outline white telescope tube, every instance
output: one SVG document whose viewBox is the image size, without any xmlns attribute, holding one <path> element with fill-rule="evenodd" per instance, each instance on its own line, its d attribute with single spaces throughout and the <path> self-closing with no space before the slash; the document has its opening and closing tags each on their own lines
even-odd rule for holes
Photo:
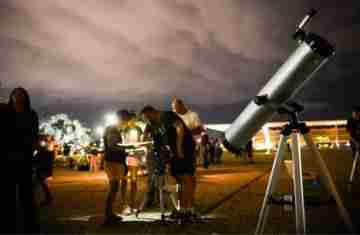
<svg viewBox="0 0 360 235">
<path fill-rule="evenodd" d="M 278 109 L 286 102 L 298 93 L 306 81 L 310 80 L 323 65 L 327 62 L 329 57 L 334 54 L 334 47 L 323 38 L 313 33 L 309 33 L 292 54 L 278 70 L 258 94 L 258 96 L 266 97 L 267 101 L 262 104 L 257 104 L 256 100 L 251 101 L 229 128 L 225 132 L 224 146 L 230 151 L 235 152 L 240 152 L 245 149 L 247 143 L 262 127 L 265 123 L 271 119 Z"/>
</svg>

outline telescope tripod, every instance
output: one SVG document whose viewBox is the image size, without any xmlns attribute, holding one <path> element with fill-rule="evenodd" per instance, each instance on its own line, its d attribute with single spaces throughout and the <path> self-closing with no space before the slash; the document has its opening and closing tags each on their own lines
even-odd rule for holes
<svg viewBox="0 0 360 235">
<path fill-rule="evenodd" d="M 352 184 L 356 169 L 357 169 L 357 165 L 359 158 L 360 150 L 358 149 L 356 149 L 356 153 L 353 161 L 352 168 L 349 180 L 349 184 Z"/>
<path fill-rule="evenodd" d="M 301 134 L 310 150 L 315 157 L 316 162 L 319 166 L 321 173 L 321 181 L 325 184 L 326 188 L 331 194 L 337 205 L 339 213 L 343 219 L 346 225 L 351 232 L 354 231 L 351 219 L 346 209 L 345 208 L 324 161 L 321 156 L 319 151 L 313 141 L 307 127 L 304 122 L 298 122 L 297 113 L 290 113 L 291 117 L 289 124 L 285 125 L 281 133 L 279 146 L 276 154 L 267 186 L 265 195 L 256 228 L 255 234 L 263 234 L 269 214 L 271 202 L 273 201 L 272 195 L 277 184 L 281 170 L 280 165 L 286 151 L 287 140 L 290 135 L 292 140 L 291 149 L 293 164 L 292 168 L 293 176 L 295 210 L 296 228 L 297 234 L 306 234 L 306 222 L 305 207 L 303 187 L 302 160 L 301 156 L 300 135 Z"/>
</svg>

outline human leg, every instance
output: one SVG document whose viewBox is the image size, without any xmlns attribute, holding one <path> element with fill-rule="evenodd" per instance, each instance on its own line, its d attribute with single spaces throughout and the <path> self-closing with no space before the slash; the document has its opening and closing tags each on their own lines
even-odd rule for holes
<svg viewBox="0 0 360 235">
<path fill-rule="evenodd" d="M 40 228 L 38 222 L 37 213 L 37 209 L 35 203 L 34 193 L 32 180 L 32 176 L 30 172 L 30 170 L 27 171 L 29 172 L 24 172 L 20 178 L 18 183 L 19 195 L 20 204 L 22 205 L 24 217 L 24 232 L 27 233 L 39 233 Z"/>
<path fill-rule="evenodd" d="M 39 181 L 40 186 L 42 189 L 45 195 L 45 200 L 39 205 L 43 206 L 46 206 L 50 204 L 52 202 L 53 198 L 49 187 L 46 179 L 44 178 L 40 178 Z"/>
<path fill-rule="evenodd" d="M 135 210 L 137 207 L 136 203 L 137 189 L 137 177 L 138 167 L 134 166 L 131 166 L 130 168 L 129 166 L 131 187 L 130 192 L 130 204 L 131 210 Z"/>
<path fill-rule="evenodd" d="M 109 190 L 106 201 L 105 210 L 105 224 L 113 223 L 114 222 L 118 220 L 121 220 L 121 217 L 116 216 L 113 211 L 113 205 L 115 201 L 117 193 L 119 190 L 120 182 L 124 177 L 125 168 L 122 164 L 115 162 L 105 162 L 104 167 L 106 173 L 108 178 L 109 186 Z"/>
</svg>

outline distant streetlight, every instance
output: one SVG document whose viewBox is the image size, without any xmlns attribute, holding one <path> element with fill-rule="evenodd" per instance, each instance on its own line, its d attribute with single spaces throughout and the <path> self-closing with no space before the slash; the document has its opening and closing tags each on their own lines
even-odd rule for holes
<svg viewBox="0 0 360 235">
<path fill-rule="evenodd" d="M 105 131 L 103 127 L 98 127 L 96 128 L 96 132 L 99 136 L 103 136 L 104 132 Z"/>
<path fill-rule="evenodd" d="M 115 113 L 109 113 L 105 115 L 105 122 L 106 126 L 108 126 L 115 125 L 117 122 L 117 117 Z"/>
</svg>

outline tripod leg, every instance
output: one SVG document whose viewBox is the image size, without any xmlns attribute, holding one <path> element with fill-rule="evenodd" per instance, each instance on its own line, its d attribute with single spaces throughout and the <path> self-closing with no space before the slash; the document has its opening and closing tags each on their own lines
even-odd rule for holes
<svg viewBox="0 0 360 235">
<path fill-rule="evenodd" d="M 165 200 L 164 195 L 164 189 L 165 181 L 164 176 L 157 176 L 158 178 L 158 186 L 160 201 L 161 218 L 163 219 L 164 215 L 164 211 L 165 207 L 164 204 Z"/>
<path fill-rule="evenodd" d="M 339 212 L 343 219 L 350 232 L 356 233 L 353 224 L 349 215 L 345 207 L 344 206 L 339 194 L 333 181 L 326 165 L 312 139 L 310 133 L 306 133 L 305 135 L 304 133 L 304 139 L 306 143 L 309 147 L 311 151 L 315 156 L 315 158 L 320 168 L 321 173 L 323 178 L 323 181 L 327 189 L 332 195 L 335 200 L 338 207 Z"/>
<path fill-rule="evenodd" d="M 349 183 L 352 183 L 353 182 L 353 178 L 355 173 L 358 161 L 359 155 L 359 151 L 357 151 L 354 159 L 353 162 L 351 173 L 349 181 Z"/>
<path fill-rule="evenodd" d="M 287 136 L 281 135 L 280 140 L 279 146 L 276 154 L 272 168 L 272 169 L 268 182 L 262 206 L 258 220 L 256 229 L 255 234 L 263 234 L 266 224 L 269 213 L 269 205 L 270 207 L 269 201 L 272 194 L 277 183 L 278 177 L 279 177 L 281 160 L 282 160 L 285 152 L 285 148 L 287 145 Z"/>
<path fill-rule="evenodd" d="M 296 228 L 297 234 L 305 234 L 306 232 L 306 227 L 305 208 L 304 199 L 303 182 L 302 165 L 301 152 L 301 148 L 299 138 L 299 133 L 293 133 L 292 136 L 292 148 L 293 170 L 293 178 L 295 201 L 295 208 L 296 224 Z"/>
</svg>

